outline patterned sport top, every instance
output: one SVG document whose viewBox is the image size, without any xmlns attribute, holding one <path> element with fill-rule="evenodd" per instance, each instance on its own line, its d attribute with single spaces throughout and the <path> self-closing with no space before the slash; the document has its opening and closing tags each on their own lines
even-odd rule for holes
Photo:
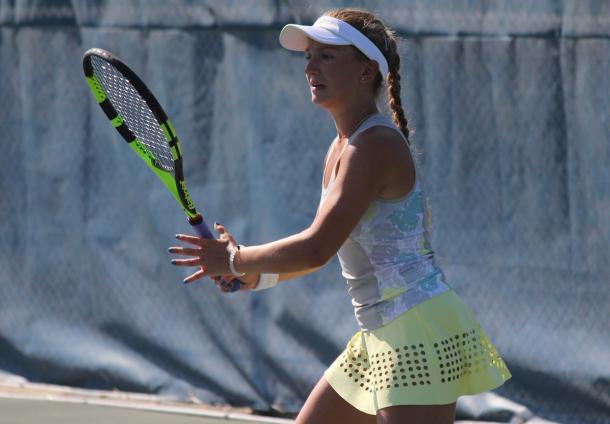
<svg viewBox="0 0 610 424">
<path fill-rule="evenodd" d="M 415 184 L 409 193 L 399 198 L 388 200 L 380 198 L 375 199 L 337 253 L 353 304 L 357 321 L 362 330 L 372 330 L 386 324 L 407 310 L 428 299 L 451 289 L 445 282 L 442 272 L 434 263 L 433 251 L 429 249 L 424 219 L 422 192 L 417 174 Z M 346 145 L 360 133 L 374 126 L 385 126 L 395 129 L 404 137 L 390 119 L 378 113 L 365 120 L 349 138 Z M 335 179 L 335 169 L 333 169 L 326 189 L 322 186 L 321 204 Z"/>
</svg>

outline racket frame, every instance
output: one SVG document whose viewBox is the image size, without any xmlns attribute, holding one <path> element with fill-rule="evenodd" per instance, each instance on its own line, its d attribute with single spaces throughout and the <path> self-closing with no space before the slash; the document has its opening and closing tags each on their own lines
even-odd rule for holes
<svg viewBox="0 0 610 424">
<path fill-rule="evenodd" d="M 86 52 L 83 61 L 83 67 L 88 85 L 96 100 L 114 127 L 133 150 L 162 181 L 183 209 L 191 224 L 201 219 L 190 196 L 184 179 L 181 147 L 173 125 L 153 94 L 139 77 L 119 59 L 107 51 L 94 47 Z M 97 56 L 111 65 L 128 80 L 147 105 L 158 123 L 168 143 L 174 163 L 173 175 L 161 166 L 158 161 L 129 128 L 111 102 L 94 73 L 91 56 Z"/>
<path fill-rule="evenodd" d="M 181 206 L 190 224 L 201 237 L 211 239 L 215 238 L 201 215 L 197 211 L 188 191 L 184 178 L 182 162 L 182 153 L 179 141 L 173 126 L 167 115 L 155 97 L 143 81 L 126 65 L 117 57 L 105 50 L 98 48 L 93 48 L 86 51 L 83 58 L 83 68 L 87 83 L 96 100 L 113 126 L 132 149 L 160 179 Z M 124 120 L 112 104 L 95 74 L 91 60 L 91 56 L 97 56 L 107 62 L 126 78 L 148 106 L 161 129 L 170 148 L 173 161 L 173 173 L 162 166 L 159 161 L 128 127 Z M 231 293 L 240 289 L 241 283 L 238 279 L 232 279 L 230 289 Z"/>
</svg>

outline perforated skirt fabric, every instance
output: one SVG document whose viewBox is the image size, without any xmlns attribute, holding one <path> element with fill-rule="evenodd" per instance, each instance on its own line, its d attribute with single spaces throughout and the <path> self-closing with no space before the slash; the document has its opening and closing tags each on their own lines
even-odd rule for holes
<svg viewBox="0 0 610 424">
<path fill-rule="evenodd" d="M 429 405 L 454 403 L 459 396 L 481 393 L 498 387 L 511 377 L 510 372 L 474 316 L 454 291 L 450 290 L 423 302 L 407 311 L 382 327 L 369 331 L 359 331 L 351 339 L 343 352 L 324 373 L 325 378 L 338 394 L 356 408 L 368 414 L 376 414 L 377 410 L 394 405 Z"/>
</svg>

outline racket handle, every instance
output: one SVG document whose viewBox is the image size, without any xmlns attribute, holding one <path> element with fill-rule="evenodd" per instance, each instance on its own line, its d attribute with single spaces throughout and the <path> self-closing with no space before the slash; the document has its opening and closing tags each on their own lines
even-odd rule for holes
<svg viewBox="0 0 610 424">
<path fill-rule="evenodd" d="M 201 216 L 202 215 L 197 214 L 194 218 L 188 218 L 189 223 L 195 231 L 197 235 L 203 238 L 209 239 L 213 239 L 215 238 L 206 223 Z M 234 292 L 238 291 L 241 287 L 241 281 L 237 279 L 232 279 L 228 285 L 224 279 L 220 278 L 219 281 L 222 286 L 229 287 L 229 292 Z"/>
</svg>

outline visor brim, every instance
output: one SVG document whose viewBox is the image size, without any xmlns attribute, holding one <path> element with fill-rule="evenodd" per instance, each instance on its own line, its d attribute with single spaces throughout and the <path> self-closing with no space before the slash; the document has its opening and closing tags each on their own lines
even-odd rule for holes
<svg viewBox="0 0 610 424">
<path fill-rule="evenodd" d="M 303 51 L 307 48 L 309 41 L 307 40 L 311 39 L 320 43 L 330 45 L 349 45 L 353 43 L 343 38 L 324 28 L 317 26 L 298 25 L 294 24 L 287 24 L 282 30 L 279 37 L 280 44 L 286 49 L 294 51 Z"/>
</svg>

